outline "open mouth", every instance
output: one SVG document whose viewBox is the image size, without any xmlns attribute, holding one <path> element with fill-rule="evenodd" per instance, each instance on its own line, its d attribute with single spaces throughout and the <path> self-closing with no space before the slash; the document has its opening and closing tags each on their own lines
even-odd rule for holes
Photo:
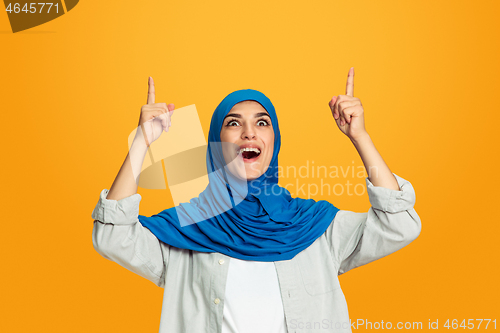
<svg viewBox="0 0 500 333">
<path fill-rule="evenodd" d="M 241 154 L 245 163 L 246 161 L 247 163 L 252 162 L 258 159 L 261 153 L 261 150 L 258 148 L 243 148 L 238 150 L 237 149 L 237 154 Z"/>
</svg>

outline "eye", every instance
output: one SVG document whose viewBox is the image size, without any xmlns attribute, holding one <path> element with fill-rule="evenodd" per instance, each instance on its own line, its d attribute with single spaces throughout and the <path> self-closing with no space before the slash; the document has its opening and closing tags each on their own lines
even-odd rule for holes
<svg viewBox="0 0 500 333">
<path fill-rule="evenodd" d="M 232 123 L 238 124 L 236 123 L 238 122 L 234 119 L 231 119 L 231 121 L 230 119 L 226 125 L 227 126 L 233 126 Z"/>
<path fill-rule="evenodd" d="M 259 119 L 257 123 L 258 124 L 262 122 L 263 123 L 265 124 L 262 126 L 268 126 L 269 124 L 269 122 L 265 119 Z"/>
</svg>

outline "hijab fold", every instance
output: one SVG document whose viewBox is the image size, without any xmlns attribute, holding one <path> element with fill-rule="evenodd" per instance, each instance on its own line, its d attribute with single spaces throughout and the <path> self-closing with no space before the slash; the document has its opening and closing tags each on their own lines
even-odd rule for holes
<svg viewBox="0 0 500 333">
<path fill-rule="evenodd" d="M 339 210 L 329 202 L 322 200 L 317 202 L 312 199 L 293 198 L 287 189 L 278 185 L 278 156 L 281 144 L 281 139 L 277 116 L 273 105 L 267 96 L 257 90 L 245 89 L 232 92 L 223 99 L 214 112 L 211 120 L 206 157 L 207 171 L 209 183 L 203 192 L 188 203 L 182 203 L 150 217 L 139 215 L 139 222 L 148 229 L 160 240 L 174 247 L 202 252 L 219 252 L 238 259 L 258 261 L 273 261 L 288 260 L 309 246 L 326 231 Z M 229 145 L 238 146 L 220 140 L 220 133 L 224 118 L 234 105 L 245 100 L 252 100 L 261 104 L 270 115 L 275 136 L 273 156 L 267 171 L 258 178 L 251 180 L 243 180 L 235 176 L 229 171 L 224 158 L 223 151 Z M 234 160 L 229 163 L 242 162 Z"/>
</svg>

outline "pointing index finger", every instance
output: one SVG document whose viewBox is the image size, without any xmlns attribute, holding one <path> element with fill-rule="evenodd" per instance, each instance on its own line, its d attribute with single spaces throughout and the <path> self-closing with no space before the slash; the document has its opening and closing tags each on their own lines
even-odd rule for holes
<svg viewBox="0 0 500 333">
<path fill-rule="evenodd" d="M 148 84 L 148 93 L 147 104 L 154 104 L 155 102 L 155 91 L 154 82 L 152 78 L 153 77 L 149 77 Z"/>
<path fill-rule="evenodd" d="M 351 67 L 349 71 L 346 86 L 346 95 L 349 96 L 353 97 L 354 81 L 354 67 Z"/>
</svg>

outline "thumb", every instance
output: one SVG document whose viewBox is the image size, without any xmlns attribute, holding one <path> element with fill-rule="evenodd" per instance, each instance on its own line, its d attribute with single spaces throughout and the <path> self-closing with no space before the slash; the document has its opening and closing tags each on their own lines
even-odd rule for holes
<svg viewBox="0 0 500 333">
<path fill-rule="evenodd" d="M 334 119 L 338 119 L 339 118 L 339 114 L 336 113 L 334 107 L 337 100 L 337 96 L 333 96 L 329 103 L 330 108 L 332 112 L 332 114 L 334 118 Z"/>
<path fill-rule="evenodd" d="M 331 100 L 330 99 L 329 104 L 330 108 L 332 108 L 336 102 L 337 98 L 337 96 L 333 96 Z"/>
<path fill-rule="evenodd" d="M 175 107 L 176 106 L 172 103 L 171 103 L 167 105 L 168 110 L 170 113 L 172 115 L 174 111 Z"/>
</svg>

